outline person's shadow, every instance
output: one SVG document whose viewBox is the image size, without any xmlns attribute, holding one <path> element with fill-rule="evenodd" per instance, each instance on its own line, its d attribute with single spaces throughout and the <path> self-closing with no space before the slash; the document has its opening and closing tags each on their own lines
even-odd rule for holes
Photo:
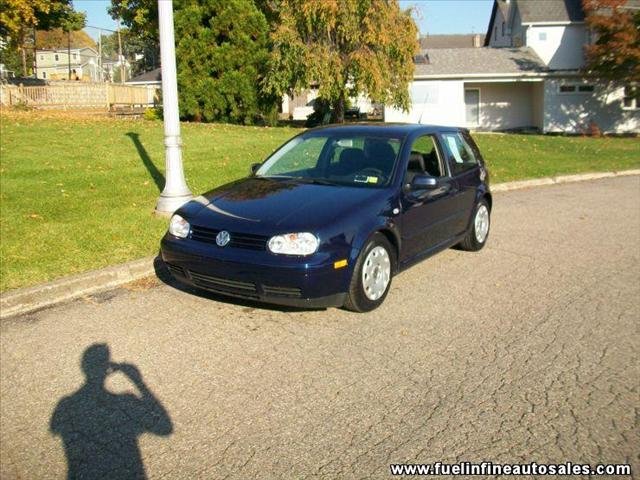
<svg viewBox="0 0 640 480">
<path fill-rule="evenodd" d="M 146 478 L 137 437 L 146 432 L 164 436 L 170 435 L 173 430 L 171 419 L 162 405 L 145 384 L 137 367 L 131 364 L 117 364 L 111 362 L 109 349 L 106 344 L 94 344 L 86 349 L 80 365 L 87 380 L 76 392 L 63 398 L 58 402 L 50 422 L 50 428 L 53 433 L 62 437 L 68 466 L 68 479 L 86 479 L 103 478 L 136 479 Z M 115 394 L 105 389 L 105 380 L 109 374 L 118 371 L 126 375 L 138 391 L 139 395 L 129 394 Z"/>
</svg>

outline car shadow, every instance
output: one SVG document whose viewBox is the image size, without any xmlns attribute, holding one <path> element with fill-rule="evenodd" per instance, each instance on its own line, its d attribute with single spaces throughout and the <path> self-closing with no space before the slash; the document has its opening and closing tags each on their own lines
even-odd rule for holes
<svg viewBox="0 0 640 480">
<path fill-rule="evenodd" d="M 223 295 L 205 290 L 192 287 L 177 280 L 171 275 L 161 257 L 157 256 L 154 260 L 154 266 L 156 277 L 163 283 L 177 290 L 194 296 L 219 302 L 251 308 L 271 311 L 288 312 L 322 311 L 327 310 L 324 308 L 309 308 L 286 306 L 272 304 L 236 297 Z"/>
<path fill-rule="evenodd" d="M 76 392 L 62 398 L 57 404 L 50 420 L 50 431 L 62 439 L 68 467 L 67 479 L 85 478 L 89 479 L 100 478 L 139 479 L 147 478 L 137 438 L 146 432 L 161 436 L 170 436 L 173 431 L 172 421 L 167 411 L 145 383 L 138 368 L 132 364 L 111 362 L 108 344 L 93 344 L 84 351 L 81 361 L 81 367 L 86 381 Z M 108 390 L 105 383 L 110 375 L 116 372 L 125 375 L 137 393 L 114 393 Z"/>
<path fill-rule="evenodd" d="M 165 184 L 165 177 L 158 169 L 150 157 L 147 151 L 141 142 L 139 133 L 131 132 L 124 134 L 131 139 L 135 146 L 139 156 L 151 176 L 159 191 L 162 192 Z"/>
</svg>

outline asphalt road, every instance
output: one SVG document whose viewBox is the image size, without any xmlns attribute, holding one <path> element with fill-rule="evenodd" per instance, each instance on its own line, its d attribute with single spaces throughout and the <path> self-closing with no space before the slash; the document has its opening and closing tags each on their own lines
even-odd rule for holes
<svg viewBox="0 0 640 480">
<path fill-rule="evenodd" d="M 129 472 L 155 478 L 386 478 L 390 463 L 448 461 L 629 463 L 640 474 L 639 384 L 640 250 L 640 176 L 501 193 L 495 195 L 492 231 L 487 248 L 477 254 L 448 250 L 396 277 L 386 303 L 372 314 L 360 315 L 334 309 L 323 311 L 284 311 L 222 301 L 181 291 L 163 283 L 148 282 L 1 323 L 0 477 L 5 478 L 59 478 L 65 475 L 68 459 L 73 473 L 118 478 Z M 108 348 L 113 362 L 133 364 L 109 375 L 103 388 Z"/>
</svg>

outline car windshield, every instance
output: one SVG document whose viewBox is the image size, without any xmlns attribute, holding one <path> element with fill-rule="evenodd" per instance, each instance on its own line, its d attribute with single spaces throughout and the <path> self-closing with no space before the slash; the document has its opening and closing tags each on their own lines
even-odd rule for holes
<svg viewBox="0 0 640 480">
<path fill-rule="evenodd" d="M 321 184 L 372 187 L 384 186 L 390 181 L 401 144 L 401 138 L 367 135 L 341 135 L 315 134 L 296 137 L 276 151 L 256 172 L 256 177 L 287 178 Z"/>
</svg>

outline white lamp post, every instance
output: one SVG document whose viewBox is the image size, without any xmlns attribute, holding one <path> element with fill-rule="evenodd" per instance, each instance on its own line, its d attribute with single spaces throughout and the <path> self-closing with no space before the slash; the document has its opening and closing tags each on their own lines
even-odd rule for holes
<svg viewBox="0 0 640 480">
<path fill-rule="evenodd" d="M 172 213 L 185 203 L 194 198 L 186 183 L 184 175 L 182 158 L 177 87 L 172 0 L 158 0 L 159 32 L 160 38 L 164 131 L 166 174 L 165 185 L 156 205 L 156 213 L 166 215 Z"/>
</svg>

